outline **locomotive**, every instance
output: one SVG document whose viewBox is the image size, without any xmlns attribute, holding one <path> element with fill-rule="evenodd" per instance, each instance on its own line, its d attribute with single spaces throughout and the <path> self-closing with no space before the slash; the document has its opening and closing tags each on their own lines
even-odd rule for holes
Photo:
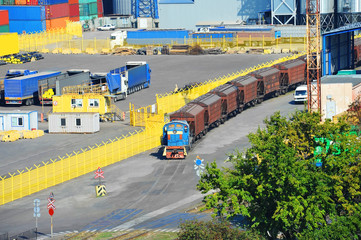
<svg viewBox="0 0 361 240">
<path fill-rule="evenodd" d="M 169 159 L 184 159 L 190 151 L 192 144 L 204 136 L 211 129 L 218 126 L 223 123 L 228 119 L 236 115 L 245 109 L 256 105 L 269 98 L 276 97 L 289 91 L 294 89 L 299 85 L 306 83 L 306 64 L 304 56 L 297 59 L 291 60 L 251 72 L 244 76 L 239 77 L 222 85 L 195 99 L 170 115 L 170 122 L 164 125 L 163 130 L 162 144 L 164 148 L 163 156 Z M 357 46 L 354 51 L 358 51 Z M 361 61 L 361 58 L 356 60 Z"/>
</svg>

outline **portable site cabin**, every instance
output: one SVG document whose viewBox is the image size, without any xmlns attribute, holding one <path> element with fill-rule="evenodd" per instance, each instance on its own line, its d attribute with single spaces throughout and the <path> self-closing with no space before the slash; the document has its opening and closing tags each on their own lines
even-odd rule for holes
<svg viewBox="0 0 361 240">
<path fill-rule="evenodd" d="M 83 112 L 104 114 L 111 111 L 111 99 L 104 96 L 100 94 L 87 93 L 83 94 L 64 94 L 60 96 L 53 96 L 53 113 L 60 112 L 68 112 L 79 113 Z"/>
<path fill-rule="evenodd" d="M 77 113 L 72 113 L 66 112 L 68 113 L 53 113 L 49 114 L 49 119 L 48 117 L 49 125 L 49 133 L 94 133 L 99 131 L 100 129 L 99 113 L 89 113 L 85 112 Z"/>
<path fill-rule="evenodd" d="M 38 128 L 38 112 L 36 111 L 31 111 L 9 110 L 2 110 L 0 113 L 0 131 L 21 130 L 37 130 Z"/>
</svg>

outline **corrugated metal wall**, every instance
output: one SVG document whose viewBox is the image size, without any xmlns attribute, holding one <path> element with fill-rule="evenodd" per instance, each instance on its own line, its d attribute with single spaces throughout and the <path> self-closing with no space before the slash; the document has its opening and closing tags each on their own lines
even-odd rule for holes
<svg viewBox="0 0 361 240">
<path fill-rule="evenodd" d="M 123 15 L 131 15 L 131 0 L 113 0 L 113 12 L 114 14 Z"/>
<path fill-rule="evenodd" d="M 195 25 L 199 22 L 204 21 L 247 21 L 251 19 L 258 19 L 258 12 L 263 11 L 266 9 L 270 9 L 270 0 L 198 0 L 191 4 L 159 4 L 159 24 L 160 28 L 178 28 L 195 29 Z"/>
</svg>

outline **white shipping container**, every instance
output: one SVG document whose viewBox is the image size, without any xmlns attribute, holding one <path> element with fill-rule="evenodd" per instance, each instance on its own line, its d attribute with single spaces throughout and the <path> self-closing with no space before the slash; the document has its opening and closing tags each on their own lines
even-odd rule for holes
<svg viewBox="0 0 361 240">
<path fill-rule="evenodd" d="M 80 113 L 53 113 L 49 115 L 49 133 L 94 133 L 99 131 L 100 129 L 99 117 L 99 113 L 93 113 L 84 112 Z"/>
</svg>

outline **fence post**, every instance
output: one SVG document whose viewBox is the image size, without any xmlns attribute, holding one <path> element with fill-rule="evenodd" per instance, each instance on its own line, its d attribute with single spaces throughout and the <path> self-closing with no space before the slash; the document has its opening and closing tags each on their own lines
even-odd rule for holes
<svg viewBox="0 0 361 240">
<path fill-rule="evenodd" d="M 24 197 L 23 196 L 22 191 L 23 193 L 23 187 L 22 174 L 24 171 L 24 170 L 20 172 L 21 171 L 17 170 L 20 176 L 20 198 Z"/>
<path fill-rule="evenodd" d="M 5 178 L 7 177 L 1 177 L 0 175 L 0 177 L 2 184 L 2 204 L 5 204 Z"/>
</svg>

